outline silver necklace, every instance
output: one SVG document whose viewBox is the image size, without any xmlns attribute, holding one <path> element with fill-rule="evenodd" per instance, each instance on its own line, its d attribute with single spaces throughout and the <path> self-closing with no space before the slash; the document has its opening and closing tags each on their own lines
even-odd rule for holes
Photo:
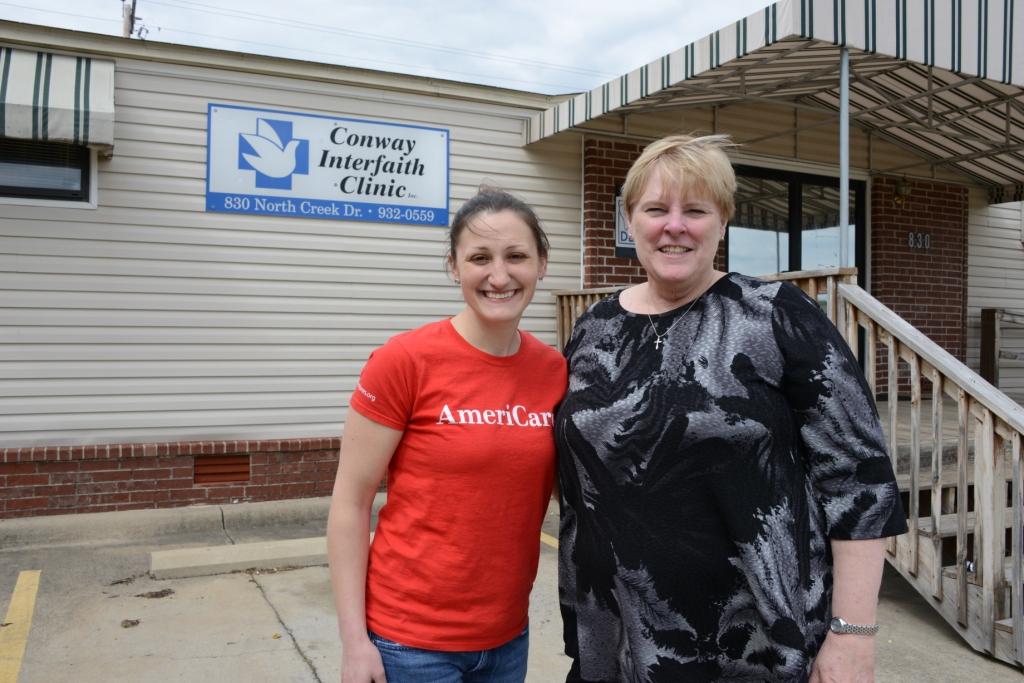
<svg viewBox="0 0 1024 683">
<path fill-rule="evenodd" d="M 664 343 L 663 340 L 669 333 L 673 326 L 690 311 L 700 297 L 699 294 L 687 307 L 684 312 L 675 319 L 668 327 L 663 334 L 659 334 L 658 330 L 651 317 L 650 313 L 646 313 L 651 329 L 655 336 L 654 345 L 655 349 L 660 351 L 660 346 Z M 650 298 L 648 295 L 648 303 L 650 308 L 653 308 L 650 302 Z"/>
</svg>

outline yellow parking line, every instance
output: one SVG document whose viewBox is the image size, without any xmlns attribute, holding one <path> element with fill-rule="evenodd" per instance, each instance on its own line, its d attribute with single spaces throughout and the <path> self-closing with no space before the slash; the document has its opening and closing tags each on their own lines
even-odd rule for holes
<svg viewBox="0 0 1024 683">
<path fill-rule="evenodd" d="M 6 615 L 0 627 L 0 683 L 16 683 L 21 666 L 31 624 L 41 571 L 36 570 L 20 572 Z"/>
<path fill-rule="evenodd" d="M 544 532 L 540 532 L 540 538 L 541 542 L 553 548 L 557 549 L 559 545 L 558 539 Z"/>
</svg>

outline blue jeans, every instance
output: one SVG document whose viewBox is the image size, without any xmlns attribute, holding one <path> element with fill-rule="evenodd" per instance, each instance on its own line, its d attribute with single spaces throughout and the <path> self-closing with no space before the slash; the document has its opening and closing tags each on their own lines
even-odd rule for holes
<svg viewBox="0 0 1024 683">
<path fill-rule="evenodd" d="M 454 652 L 439 651 L 414 648 L 391 641 L 370 632 L 369 637 L 381 655 L 388 683 L 523 683 L 527 670 L 528 640 L 528 628 L 524 630 L 520 635 L 507 643 L 489 650 Z"/>
</svg>

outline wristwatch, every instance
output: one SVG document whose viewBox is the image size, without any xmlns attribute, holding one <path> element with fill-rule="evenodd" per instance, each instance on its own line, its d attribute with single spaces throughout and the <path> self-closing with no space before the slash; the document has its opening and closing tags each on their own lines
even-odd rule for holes
<svg viewBox="0 0 1024 683">
<path fill-rule="evenodd" d="M 842 634 L 875 635 L 879 629 L 879 624 L 867 625 L 862 625 L 850 624 L 840 617 L 832 617 L 829 627 L 833 633 Z"/>
</svg>

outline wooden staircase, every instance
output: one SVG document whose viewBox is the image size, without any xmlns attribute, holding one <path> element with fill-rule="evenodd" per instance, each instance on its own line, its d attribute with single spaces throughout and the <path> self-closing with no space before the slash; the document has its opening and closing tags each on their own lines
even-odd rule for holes
<svg viewBox="0 0 1024 683">
<path fill-rule="evenodd" d="M 889 397 L 878 405 L 908 517 L 909 532 L 888 542 L 888 560 L 973 648 L 1019 667 L 1024 666 L 1024 514 L 1024 480 L 1022 476 L 1022 436 L 1024 432 L 1024 409 L 855 284 L 856 268 L 836 268 L 762 276 L 767 280 L 789 280 L 821 302 L 829 318 L 838 326 L 856 353 L 863 348 L 865 374 L 875 396 Z M 559 344 L 564 345 L 575 320 L 589 305 L 618 287 L 556 292 Z"/>
</svg>

